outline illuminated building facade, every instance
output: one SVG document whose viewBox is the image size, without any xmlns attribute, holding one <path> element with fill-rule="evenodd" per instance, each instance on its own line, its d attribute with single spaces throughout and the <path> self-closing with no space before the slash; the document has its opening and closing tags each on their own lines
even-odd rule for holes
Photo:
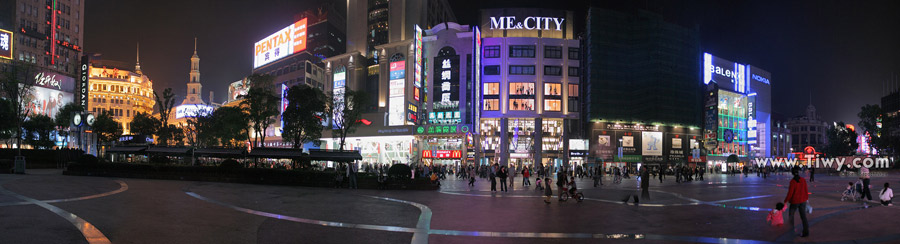
<svg viewBox="0 0 900 244">
<path fill-rule="evenodd" d="M 804 114 L 791 118 L 785 123 L 790 130 L 791 136 L 791 147 L 794 152 L 801 152 L 807 147 L 811 147 L 818 151 L 823 151 L 827 145 L 827 129 L 830 127 L 828 123 L 820 118 L 816 112 L 816 108 L 811 104 L 809 104 Z"/>
<path fill-rule="evenodd" d="M 518 167 L 542 165 L 557 167 L 568 163 L 568 139 L 573 138 L 571 126 L 580 124 L 582 58 L 581 43 L 573 34 L 572 11 L 541 9 L 486 9 L 481 11 L 480 29 L 482 37 L 480 45 L 480 80 L 477 86 L 477 108 L 478 160 L 480 164 L 498 164 Z"/>
<path fill-rule="evenodd" d="M 109 112 L 117 122 L 121 123 L 124 134 L 130 134 L 129 124 L 137 113 L 153 114 L 155 102 L 152 83 L 149 77 L 142 72 L 138 60 L 133 71 L 123 62 L 104 60 L 93 60 L 90 65 L 89 78 L 88 106 L 87 111 L 97 114 Z"/>
</svg>

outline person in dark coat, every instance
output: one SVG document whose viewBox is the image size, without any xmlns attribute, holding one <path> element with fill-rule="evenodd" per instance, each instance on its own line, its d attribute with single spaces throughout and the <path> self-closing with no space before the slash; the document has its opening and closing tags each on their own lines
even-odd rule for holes
<svg viewBox="0 0 900 244">
<path fill-rule="evenodd" d="M 646 199 L 649 198 L 649 183 L 650 179 L 649 172 L 650 171 L 646 166 L 641 168 L 641 182 L 642 194 L 642 198 Z"/>
</svg>

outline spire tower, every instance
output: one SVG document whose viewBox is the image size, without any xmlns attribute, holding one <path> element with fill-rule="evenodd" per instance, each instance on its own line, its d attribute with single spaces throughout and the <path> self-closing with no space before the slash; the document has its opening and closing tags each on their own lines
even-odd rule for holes
<svg viewBox="0 0 900 244">
<path fill-rule="evenodd" d="M 197 38 L 195 38 L 194 52 L 190 59 L 191 65 L 191 69 L 189 75 L 189 80 L 187 84 L 187 95 L 182 103 L 183 104 L 205 104 L 201 97 L 202 91 L 202 86 L 200 82 L 200 78 L 199 63 L 200 59 L 197 53 Z"/>
<path fill-rule="evenodd" d="M 139 61 L 139 41 L 137 44 L 137 50 L 136 61 L 135 72 L 139 74 L 143 74 L 142 73 Z"/>
</svg>

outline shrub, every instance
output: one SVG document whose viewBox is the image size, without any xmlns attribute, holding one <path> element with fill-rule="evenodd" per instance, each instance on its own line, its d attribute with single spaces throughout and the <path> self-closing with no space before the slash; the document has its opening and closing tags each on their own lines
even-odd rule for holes
<svg viewBox="0 0 900 244">
<path fill-rule="evenodd" d="M 81 155 L 80 155 L 77 161 L 78 163 L 83 164 L 97 164 L 98 162 L 98 158 L 90 154 L 83 154 Z"/>
<path fill-rule="evenodd" d="M 171 161 L 168 157 L 159 155 L 154 155 L 149 157 L 149 162 L 155 164 L 167 164 L 171 163 Z"/>
<path fill-rule="evenodd" d="M 224 161 L 219 165 L 219 168 L 229 170 L 243 168 L 243 166 L 237 161 L 233 159 L 228 159 Z"/>
<path fill-rule="evenodd" d="M 411 177 L 411 168 L 408 166 L 404 164 L 394 164 L 389 168 L 388 172 L 388 176 L 391 178 L 399 178 L 410 179 Z"/>
</svg>

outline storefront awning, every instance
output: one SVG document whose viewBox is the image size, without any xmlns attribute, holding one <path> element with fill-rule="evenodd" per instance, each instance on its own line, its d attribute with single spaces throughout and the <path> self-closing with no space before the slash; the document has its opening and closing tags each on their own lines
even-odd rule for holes
<svg viewBox="0 0 900 244">
<path fill-rule="evenodd" d="M 309 149 L 310 154 L 309 156 L 311 160 L 324 161 L 349 162 L 356 160 L 362 160 L 362 157 L 359 151 L 351 151 L 347 150 L 343 151 L 333 150 L 325 150 Z"/>
<path fill-rule="evenodd" d="M 118 147 L 112 147 L 106 150 L 107 153 L 124 153 L 137 154 L 142 152 L 148 148 L 145 146 L 120 146 Z"/>
<path fill-rule="evenodd" d="M 245 156 L 245 150 L 241 149 L 217 148 L 204 148 L 202 149 L 197 149 L 193 152 L 195 156 L 215 157 L 222 158 L 240 158 Z"/>
<path fill-rule="evenodd" d="M 297 159 L 307 157 L 307 155 L 303 153 L 301 149 L 283 148 L 254 148 L 249 152 L 247 156 L 254 158 L 269 158 L 292 159 Z"/>
</svg>

